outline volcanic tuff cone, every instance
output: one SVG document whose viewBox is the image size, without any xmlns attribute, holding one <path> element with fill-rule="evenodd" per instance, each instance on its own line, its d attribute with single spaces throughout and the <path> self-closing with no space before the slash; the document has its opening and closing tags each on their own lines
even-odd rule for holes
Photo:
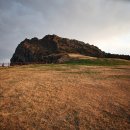
<svg viewBox="0 0 130 130">
<path fill-rule="evenodd" d="M 72 39 L 62 38 L 56 35 L 46 35 L 45 37 L 41 39 L 35 38 L 30 39 L 26 39 L 19 44 L 14 53 L 11 59 L 11 64 L 15 64 L 24 63 L 22 64 L 31 63 L 36 63 L 34 62 L 41 63 L 62 63 L 66 61 L 70 60 L 68 53 L 72 53 L 79 54 L 87 56 L 98 57 L 103 58 L 101 57 L 116 58 L 120 58 L 129 60 L 130 58 L 130 56 L 120 55 L 109 54 L 102 51 L 97 47 L 77 40 Z"/>
</svg>

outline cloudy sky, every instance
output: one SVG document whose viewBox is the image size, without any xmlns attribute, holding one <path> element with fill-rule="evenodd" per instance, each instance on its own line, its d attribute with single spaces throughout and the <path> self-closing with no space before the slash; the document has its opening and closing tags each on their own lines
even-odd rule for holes
<svg viewBox="0 0 130 130">
<path fill-rule="evenodd" d="M 98 46 L 101 49 L 107 52 L 113 53 L 126 54 L 130 54 L 130 0 L 0 0 L 0 62 L 8 62 L 15 50 L 15 49 L 20 42 L 26 38 L 30 38 L 35 37 L 41 38 L 48 34 L 55 34 L 60 36 L 78 40 Z"/>
</svg>

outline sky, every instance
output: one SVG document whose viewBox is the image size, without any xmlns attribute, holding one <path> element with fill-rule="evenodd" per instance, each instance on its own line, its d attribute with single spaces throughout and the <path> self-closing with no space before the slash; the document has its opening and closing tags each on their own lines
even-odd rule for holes
<svg viewBox="0 0 130 130">
<path fill-rule="evenodd" d="M 130 55 L 130 0 L 0 0 L 0 62 L 9 62 L 18 44 L 26 38 L 30 38 L 37 37 L 40 39 L 44 37 L 45 35 L 50 34 L 55 34 L 61 37 L 67 37 L 65 38 L 75 39 L 97 46 L 105 52 Z"/>
</svg>

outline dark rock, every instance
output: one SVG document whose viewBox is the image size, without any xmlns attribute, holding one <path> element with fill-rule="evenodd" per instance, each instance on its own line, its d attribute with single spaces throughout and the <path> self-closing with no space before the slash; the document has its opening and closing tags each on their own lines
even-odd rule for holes
<svg viewBox="0 0 130 130">
<path fill-rule="evenodd" d="M 88 56 L 96 57 L 100 57 L 100 58 L 104 57 L 113 58 L 120 58 L 130 60 L 130 56 L 108 54 L 102 51 L 97 47 L 89 44 L 88 43 L 86 44 L 83 42 L 71 39 L 63 38 L 60 37 L 56 35 L 46 35 L 45 37 L 41 39 L 35 38 L 30 39 L 26 39 L 19 44 L 14 53 L 11 59 L 11 65 L 18 64 L 37 63 L 62 63 L 70 59 L 67 53 L 77 53 Z"/>
</svg>

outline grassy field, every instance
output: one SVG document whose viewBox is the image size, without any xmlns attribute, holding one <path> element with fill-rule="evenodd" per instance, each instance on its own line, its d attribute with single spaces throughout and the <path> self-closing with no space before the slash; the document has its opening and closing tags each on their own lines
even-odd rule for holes
<svg viewBox="0 0 130 130">
<path fill-rule="evenodd" d="M 111 61 L 113 60 L 106 61 L 105 58 L 101 63 L 98 59 L 93 62 L 89 60 L 83 60 L 80 62 L 68 62 L 67 64 L 31 65 L 7 67 L 0 68 L 0 130 L 129 130 L 130 128 L 130 63 L 122 60 Z"/>
<path fill-rule="evenodd" d="M 130 65 L 130 61 L 129 63 L 127 60 L 113 59 L 99 58 L 95 59 L 82 59 L 74 60 L 66 62 L 66 64 L 75 65 L 81 65 L 96 66 L 109 66 L 124 65 Z"/>
</svg>

